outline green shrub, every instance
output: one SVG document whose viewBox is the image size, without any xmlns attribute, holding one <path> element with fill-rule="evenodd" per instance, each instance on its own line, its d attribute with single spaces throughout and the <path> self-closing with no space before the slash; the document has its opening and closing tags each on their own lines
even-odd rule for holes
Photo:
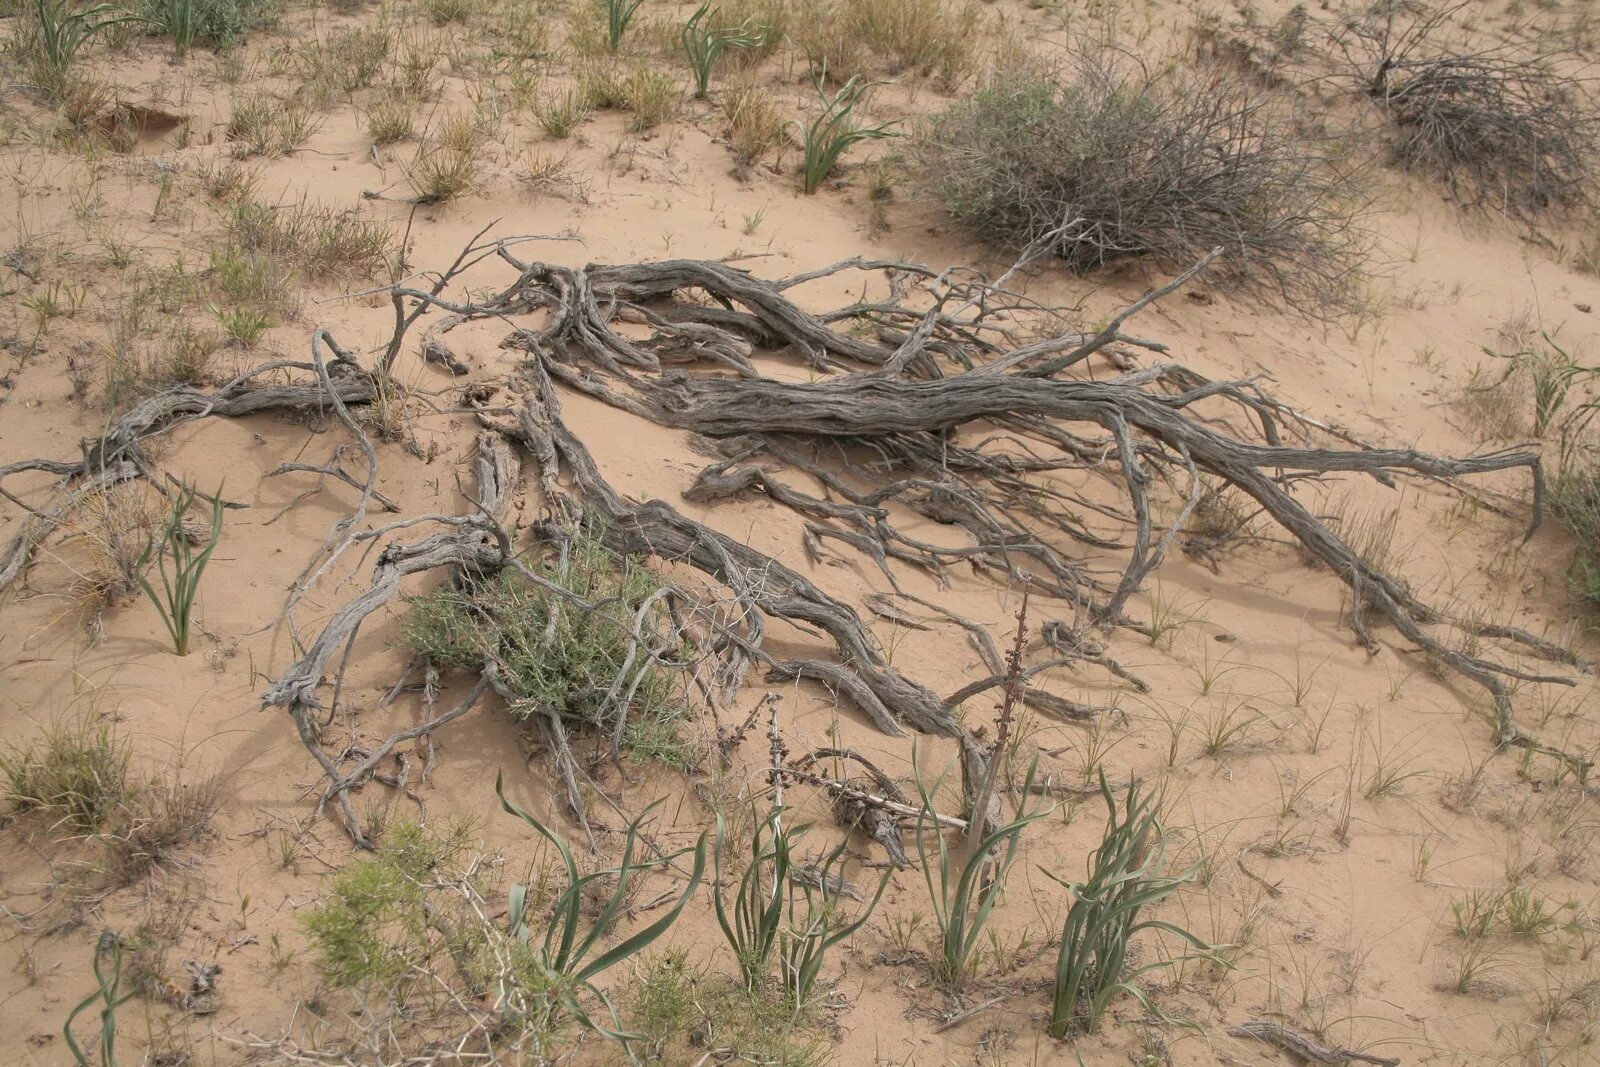
<svg viewBox="0 0 1600 1067">
<path fill-rule="evenodd" d="M 415 983 L 428 984 L 427 970 L 434 959 L 449 956 L 463 964 L 468 985 L 482 985 L 492 969 L 488 959 L 488 933 L 445 902 L 435 888 L 460 875 L 465 833 L 434 834 L 406 820 L 389 825 L 375 857 L 350 864 L 335 874 L 324 897 L 303 918 L 318 972 L 334 987 L 393 998 L 404 1005 Z"/>
<path fill-rule="evenodd" d="M 656 614 L 664 592 L 657 578 L 637 560 L 615 557 L 592 532 L 578 536 L 562 551 L 531 567 L 538 583 L 511 568 L 462 586 L 448 585 L 413 600 L 402 626 L 402 639 L 411 650 L 441 665 L 476 671 L 494 670 L 499 687 L 513 698 L 508 710 L 519 719 L 550 710 L 576 725 L 603 729 L 632 749 L 635 755 L 680 764 L 686 752 L 674 733 L 686 710 L 676 696 L 673 677 L 656 661 L 663 653 L 645 646 L 629 657 L 635 616 L 644 609 L 641 627 L 646 646 L 659 642 Z M 548 586 L 559 586 L 597 606 L 583 611 Z"/>
</svg>

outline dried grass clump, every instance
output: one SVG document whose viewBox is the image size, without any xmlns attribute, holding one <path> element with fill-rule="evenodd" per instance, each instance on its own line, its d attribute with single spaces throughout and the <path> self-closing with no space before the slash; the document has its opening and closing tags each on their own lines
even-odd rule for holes
<svg viewBox="0 0 1600 1067">
<path fill-rule="evenodd" d="M 786 124 L 780 105 L 771 91 L 753 83 L 741 83 L 729 88 L 723 95 L 722 106 L 727 119 L 729 146 L 741 173 L 758 164 L 784 142 Z"/>
<path fill-rule="evenodd" d="M 139 482 L 124 482 L 84 496 L 63 523 L 64 534 L 77 550 L 73 565 L 83 592 L 97 605 L 110 605 L 138 594 L 146 549 L 160 529 L 166 513 L 158 498 Z"/>
<path fill-rule="evenodd" d="M 841 0 L 833 4 L 810 3 L 791 23 L 789 33 L 807 57 L 813 72 L 840 83 L 871 72 L 872 60 L 878 60 L 892 75 L 908 72 L 937 77 L 944 86 L 953 87 L 976 68 L 982 13 L 978 5 L 969 2 L 953 8 L 941 0 Z"/>
<path fill-rule="evenodd" d="M 1574 593 L 1592 606 L 1600 606 L 1600 464 L 1592 455 L 1570 463 L 1553 479 L 1549 492 L 1551 507 L 1558 520 L 1575 538 L 1575 550 L 1570 574 Z"/>
<path fill-rule="evenodd" d="M 470 115 L 458 115 L 443 122 L 436 133 L 422 144 L 406 173 L 416 195 L 417 202 L 427 204 L 449 202 L 469 192 L 477 182 L 481 149 L 485 139 L 484 134 Z"/>
<path fill-rule="evenodd" d="M 1146 258 L 1164 267 L 1187 267 L 1216 247 L 1225 250 L 1223 266 L 1237 282 L 1319 306 L 1341 303 L 1353 284 L 1362 244 L 1350 195 L 1350 176 L 1337 173 L 1321 144 L 1299 133 L 1281 101 L 1246 84 L 1237 74 L 1215 69 L 1152 69 L 1105 48 L 1078 52 L 1062 75 L 1044 74 L 1038 64 L 1000 71 L 973 96 L 932 117 L 919 142 L 929 184 L 952 215 L 979 236 L 1007 249 L 1042 248 L 1055 252 L 1075 271 L 1088 271 L 1129 258 Z"/>
<path fill-rule="evenodd" d="M 380 221 L 362 218 L 349 209 L 335 209 L 302 201 L 286 204 L 271 205 L 245 198 L 232 203 L 225 217 L 226 233 L 231 245 L 245 252 L 265 254 L 290 265 L 306 277 L 314 279 L 349 275 L 370 277 L 383 272 L 396 248 L 390 228 Z"/>
<path fill-rule="evenodd" d="M 1522 219 L 1545 212 L 1587 209 L 1595 204 L 1594 164 L 1600 144 L 1600 120 L 1584 82 L 1563 73 L 1556 43 L 1497 43 L 1478 48 L 1453 47 L 1442 41 L 1454 16 L 1471 5 L 1461 2 L 1427 14 L 1401 3 L 1388 3 L 1371 16 L 1348 24 L 1336 38 L 1359 90 L 1372 100 L 1392 124 L 1394 156 L 1403 167 L 1441 179 L 1458 200 L 1473 207 L 1489 207 Z"/>
<path fill-rule="evenodd" d="M 233 154 L 240 158 L 256 155 L 274 157 L 293 153 L 320 128 L 323 120 L 302 103 L 280 100 L 264 94 L 255 94 L 237 100 L 224 129 L 224 136 L 233 146 Z"/>
</svg>

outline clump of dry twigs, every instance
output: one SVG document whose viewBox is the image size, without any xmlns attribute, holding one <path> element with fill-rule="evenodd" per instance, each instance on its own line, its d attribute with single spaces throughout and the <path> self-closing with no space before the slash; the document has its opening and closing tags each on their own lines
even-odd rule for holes
<svg viewBox="0 0 1600 1067">
<path fill-rule="evenodd" d="M 1453 45 L 1445 40 L 1452 18 L 1470 4 L 1460 2 L 1426 14 L 1396 2 L 1339 29 L 1334 38 L 1360 91 L 1373 101 L 1391 124 L 1393 155 L 1404 168 L 1439 178 L 1462 203 L 1492 208 L 1521 219 L 1545 212 L 1586 208 L 1595 202 L 1594 164 L 1600 141 L 1600 121 L 1583 80 L 1564 72 L 1557 46 L 1542 42 Z"/>
<path fill-rule="evenodd" d="M 1348 290 L 1362 245 L 1351 176 L 1339 174 L 1319 141 L 1299 130 L 1281 100 L 1226 68 L 1150 67 L 1109 47 L 1085 48 L 1058 73 L 1030 64 L 998 71 L 984 88 L 932 118 L 921 140 L 921 155 L 933 190 L 951 214 L 981 238 L 1007 248 L 1049 250 L 1080 272 L 1138 256 L 1167 267 L 1187 265 L 1219 245 L 1236 280 L 1325 303 Z"/>
</svg>

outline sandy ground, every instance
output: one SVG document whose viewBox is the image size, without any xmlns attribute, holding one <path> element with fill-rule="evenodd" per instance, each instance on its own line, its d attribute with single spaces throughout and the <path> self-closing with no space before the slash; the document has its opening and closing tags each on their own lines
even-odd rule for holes
<svg viewBox="0 0 1600 1067">
<path fill-rule="evenodd" d="M 839 1064 L 1271 1063 L 1283 1055 L 1226 1032 L 1244 1018 L 1272 1017 L 1370 1054 L 1429 1064 L 1592 1063 L 1599 985 L 1594 800 L 1547 761 L 1494 750 L 1479 693 L 1432 673 L 1388 630 L 1369 658 L 1342 623 L 1343 586 L 1280 539 L 1263 535 L 1209 565 L 1175 552 L 1134 605 L 1182 623 L 1159 643 L 1119 630 L 1109 651 L 1153 686 L 1141 696 L 1092 671 L 1051 673 L 1048 690 L 1122 711 L 1093 729 L 1034 719 L 1032 738 L 1067 778 L 1098 761 L 1112 777 L 1162 780 L 1173 867 L 1200 864 L 1201 877 L 1160 912 L 1228 950 L 1229 970 L 1194 962 L 1152 975 L 1147 987 L 1162 1010 L 1196 1025 L 1146 1028 L 1136 1001 L 1119 1000 L 1105 1033 L 1065 1046 L 1044 1036 L 1051 938 L 1064 898 L 1039 868 L 1076 876 L 1103 823 L 1096 801 L 1068 805 L 1029 834 L 996 928 L 1043 950 L 979 984 L 1002 1001 L 936 1033 L 945 1002 L 916 962 L 887 963 L 890 923 L 926 912 L 926 889 L 914 871 L 896 876 L 876 917 L 829 965 L 841 1005 L 831 1059 Z M 263 417 L 192 422 L 160 445 L 160 467 L 238 500 L 201 590 L 196 652 L 175 657 L 147 601 L 114 604 L 91 627 L 72 588 L 83 563 L 70 536 L 49 541 L 0 611 L 0 740 L 21 744 L 62 715 L 87 714 L 118 724 L 141 767 L 222 781 L 226 797 L 210 838 L 133 886 L 69 907 L 60 888 L 77 853 L 26 819 L 0 829 L 7 966 L 0 974 L 0 1060 L 31 1065 L 70 1063 L 59 1027 L 85 994 L 94 937 L 176 912 L 175 982 L 184 959 L 222 963 L 216 1012 L 199 1017 L 140 999 L 122 1009 L 120 1063 L 244 1063 L 246 1034 L 277 1035 L 319 987 L 298 918 L 354 853 L 336 822 L 311 818 L 320 776 L 282 713 L 260 710 L 260 694 L 293 657 L 290 630 L 276 619 L 286 592 L 356 494 L 307 474 L 268 477 L 284 461 L 320 463 L 347 438 L 339 428 Z M 475 233 L 540 235 L 522 253 L 562 264 L 723 257 L 774 278 L 856 255 L 1004 270 L 1005 257 L 968 242 L 907 184 L 885 209 L 869 204 L 861 153 L 836 186 L 804 198 L 787 169 L 732 176 L 719 111 L 690 101 L 678 119 L 641 136 L 611 112 L 591 116 L 573 142 L 551 143 L 524 113 L 502 114 L 474 190 L 451 203 L 410 209 L 402 170 L 415 145 L 373 149 L 358 106 L 331 100 L 309 142 L 285 158 L 252 161 L 259 199 L 352 207 L 405 233 L 412 269 L 442 267 Z M 1208 377 L 1259 377 L 1284 401 L 1365 439 L 1456 455 L 1497 445 L 1455 403 L 1472 371 L 1509 332 L 1542 327 L 1578 354 L 1594 352 L 1600 283 L 1509 223 L 1467 215 L 1423 184 L 1389 174 L 1380 180 L 1369 308 L 1330 323 L 1201 284 L 1147 312 L 1138 329 Z M 1 301 L 0 462 L 74 456 L 105 420 L 94 386 L 75 396 L 73 368 L 99 361 L 134 273 L 145 264 L 204 261 L 218 218 L 198 175 L 229 158 L 221 127 L 243 89 L 290 84 L 276 63 L 316 37 L 376 16 L 296 11 L 233 54 L 174 62 L 159 40 L 89 54 L 93 74 L 130 99 L 184 116 L 188 132 L 147 138 L 129 153 L 75 151 L 40 134 L 50 117 L 18 89 L 4 97 L 0 246 L 38 251 L 34 279 L 5 275 L 26 294 L 57 281 L 82 289 L 81 309 L 43 323 L 13 295 Z M 1351 479 L 1311 489 L 1322 509 L 1395 509 L 1394 558 L 1416 591 L 1596 654 L 1588 617 L 1567 591 L 1568 539 L 1552 522 L 1524 541 L 1526 486 L 1489 480 L 1524 503 L 1505 516 L 1412 483 L 1393 491 Z M 809 565 L 790 514 L 748 497 L 702 508 L 678 500 L 704 462 L 680 435 L 574 395 L 566 412 L 619 492 L 667 501 L 801 570 L 833 594 L 854 601 L 886 584 L 869 562 Z M 441 736 L 437 770 L 419 793 L 429 822 L 469 815 L 512 870 L 530 856 L 528 836 L 498 810 L 488 783 L 504 769 L 512 798 L 558 823 L 549 770 L 497 705 L 488 702 Z M 378 486 L 406 514 L 455 510 L 475 423 L 456 408 L 453 377 L 408 351 L 401 364 L 416 449 L 382 444 Z M 353 283 L 304 286 L 300 308 L 249 349 L 222 349 L 212 373 L 303 353 L 312 327 L 324 326 L 364 359 L 389 336 L 389 307 Z M 334 728 L 369 742 L 419 714 L 414 696 L 375 710 L 403 666 L 394 607 L 364 628 L 346 679 L 348 708 Z M 1457 991 L 1463 957 L 1480 949 L 1455 934 L 1451 902 L 1514 885 L 1548 902 L 1556 926 L 1534 936 L 1493 935 L 1479 977 Z M 781 714 L 796 743 L 852 745 L 908 776 L 912 754 L 815 686 L 786 691 Z M 896 667 L 939 692 L 953 692 L 983 669 L 958 628 L 905 629 L 873 622 Z M 1516 694 L 1521 714 L 1571 751 L 1600 744 L 1589 679 L 1572 689 L 1528 684 Z M 1030 296 L 1083 304 L 1089 322 L 1136 297 L 1152 279 L 1133 273 L 1079 279 L 1042 266 L 1025 278 Z M 903 586 L 1008 635 L 1018 596 L 968 574 L 943 591 L 914 571 Z M 612 785 L 628 810 L 665 796 L 679 830 L 706 824 L 684 774 L 656 772 Z M 368 564 L 351 558 L 297 609 L 298 632 L 310 633 L 363 584 Z M 452 338 L 476 378 L 512 369 L 496 328 L 478 325 Z M 1149 48 L 1179 35 L 1190 6 L 1171 2 L 1121 11 Z M 1000 2 L 987 9 L 1041 41 L 1065 39 L 1069 14 Z M 565 153 L 576 186 L 540 193 L 517 179 L 518 165 L 537 152 Z M 922 112 L 949 97 L 912 75 L 878 96 L 875 114 Z M 670 937 L 715 962 L 717 931 L 702 897 Z M 830 308 L 881 282 L 847 274 L 799 291 L 806 307 Z M 780 59 L 765 73 L 797 115 L 810 97 L 803 71 Z M 417 816 L 418 805 L 374 784 L 355 798 L 361 812 Z M 471 111 L 473 79 L 449 75 L 438 112 Z M 748 741 L 735 774 L 758 786 L 764 741 Z M 814 638 L 778 627 L 776 647 L 816 650 Z M 25 501 L 43 499 L 47 478 L 7 482 Z M 471 22 L 439 31 L 465 50 L 479 31 Z M 1241 732 L 1208 756 L 1206 735 L 1232 724 Z M 924 743 L 919 758 L 935 770 L 951 753 Z M 5 504 L 0 537 L 11 537 L 23 512 Z M 133 266 L 115 265 L 116 242 L 135 248 Z M 466 285 L 506 280 L 485 266 Z M 1370 787 L 1383 774 L 1402 776 L 1391 792 Z M 1455 803 L 1475 771 L 1482 789 Z"/>
</svg>

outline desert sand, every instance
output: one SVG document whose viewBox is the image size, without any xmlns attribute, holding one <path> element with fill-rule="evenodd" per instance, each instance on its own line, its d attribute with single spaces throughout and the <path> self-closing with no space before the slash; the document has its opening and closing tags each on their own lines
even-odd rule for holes
<svg viewBox="0 0 1600 1067">
<path fill-rule="evenodd" d="M 1277 1022 L 1332 1046 L 1423 1065 L 1592 1063 L 1600 1010 L 1595 795 L 1560 758 L 1496 743 L 1484 692 L 1378 621 L 1369 653 L 1349 627 L 1347 586 L 1259 516 L 1247 536 L 1209 555 L 1173 548 L 1125 609 L 1156 634 L 1115 626 L 1101 639 L 1148 692 L 1082 662 L 1034 678 L 1042 691 L 1101 710 L 1091 724 L 1024 710 L 1019 748 L 1067 791 L 1005 801 L 1057 806 L 1025 832 L 975 978 L 953 995 L 932 976 L 928 889 L 916 868 L 895 872 L 869 923 L 828 955 L 807 1063 L 922 1064 L 1292 1063 L 1290 1054 L 1229 1030 L 1250 1018 Z M 728 146 L 727 69 L 694 101 L 673 33 L 694 7 L 647 0 L 631 33 L 632 62 L 671 74 L 680 110 L 646 131 L 627 112 L 594 110 L 560 141 L 543 132 L 523 94 L 551 100 L 573 83 L 579 3 L 538 5 L 517 19 L 487 3 L 437 25 L 424 5 L 300 6 L 221 53 L 140 34 L 92 44 L 76 62 L 117 98 L 160 115 L 115 146 L 62 128 L 58 110 L 18 83 L 1 98 L 0 463 L 78 459 L 117 411 L 106 385 L 115 361 L 172 349 L 173 334 L 130 322 L 132 305 L 162 324 L 160 279 L 214 272 L 229 209 L 228 167 L 250 175 L 256 204 L 322 206 L 383 227 L 419 288 L 474 238 L 519 238 L 517 257 L 564 266 L 716 260 L 773 280 L 855 257 L 1004 274 L 1016 255 L 978 242 L 947 218 L 889 139 L 856 146 L 816 196 L 796 189 L 794 144 L 737 169 Z M 197 418 L 149 443 L 152 471 L 232 501 L 198 596 L 191 653 L 177 656 L 148 595 L 104 592 L 82 510 L 48 532 L 0 602 L 0 740 L 16 753 L 58 722 L 93 722 L 127 741 L 133 777 L 220 791 L 211 824 L 126 884 L 109 883 L 95 837 L 26 811 L 0 822 L 3 1062 L 70 1064 L 61 1026 L 95 986 L 91 966 L 102 930 L 158 939 L 158 970 L 118 1012 L 116 1063 L 431 1062 L 402 1037 L 379 1058 L 308 1051 L 343 1025 L 347 1004 L 319 970 L 305 922 L 340 870 L 363 862 L 289 716 L 261 699 L 333 615 L 366 587 L 385 537 L 347 550 L 284 618 L 286 599 L 361 498 L 367 458 L 346 425 L 328 413 Z M 1352 440 L 1460 457 L 1534 439 L 1523 402 L 1496 428 L 1462 399 L 1486 355 L 1551 335 L 1582 361 L 1596 351 L 1600 281 L 1570 254 L 1576 236 L 1465 208 L 1428 179 L 1377 166 L 1366 224 L 1373 236 L 1359 312 L 1313 313 L 1204 275 L 1135 318 L 1129 329 L 1167 352 L 1131 351 L 1135 366 L 1170 360 L 1213 380 L 1248 380 Z M 1559 643 L 1581 663 L 1600 656 L 1591 610 L 1571 590 L 1572 536 L 1549 518 L 1528 538 L 1532 496 L 1525 470 L 1468 479 L 1482 498 L 1418 479 L 1334 475 L 1294 490 L 1314 513 L 1375 524 L 1385 563 L 1422 600 Z M 915 628 L 870 612 L 866 596 L 895 591 L 873 560 L 836 541 L 809 552 L 796 514 L 762 493 L 685 501 L 708 457 L 692 437 L 558 384 L 564 419 L 627 501 L 658 500 L 785 564 L 859 611 L 897 672 L 942 695 L 990 673 L 960 627 L 906 601 Z M 1046 1034 L 1055 946 L 1069 895 L 1044 872 L 1077 879 L 1106 822 L 1091 774 L 1160 789 L 1167 871 L 1193 877 L 1152 913 L 1219 948 L 1136 979 L 1168 1022 L 1121 995 L 1100 1032 L 1059 1042 Z M 367 829 L 469 820 L 470 849 L 497 873 L 492 922 L 504 922 L 504 886 L 553 858 L 495 799 L 493 781 L 586 853 L 546 749 L 492 694 L 438 733 L 425 783 L 421 742 L 407 742 L 404 788 L 367 780 L 349 798 Z M 422 359 L 421 338 L 448 311 L 431 311 L 406 338 L 382 419 L 368 420 L 381 494 L 360 527 L 466 509 L 480 423 L 462 387 L 515 382 L 526 353 L 502 346 L 507 321 L 480 318 L 447 335 L 466 375 Z M 599 855 L 614 861 L 624 821 L 659 798 L 657 839 L 681 848 L 712 823 L 713 797 L 767 801 L 768 726 L 761 720 L 719 767 L 715 720 L 697 694 L 681 727 L 688 766 L 593 764 Z M 978 7 L 974 69 L 955 78 L 881 66 L 870 118 L 911 124 L 969 92 L 1002 35 L 1048 52 L 1104 19 L 1140 54 L 1193 53 L 1194 6 L 1170 0 L 1087 6 L 996 2 Z M 392 334 L 387 274 L 313 277 L 299 269 L 250 343 L 219 340 L 197 380 L 208 389 L 269 360 L 307 361 L 312 331 L 323 328 L 370 369 Z M 719 715 L 734 726 L 771 692 L 790 751 L 833 745 L 865 754 L 912 793 L 913 756 L 955 813 L 956 747 L 944 738 L 887 737 L 848 699 L 815 682 L 766 682 L 757 668 Z M 344 767 L 425 714 L 415 687 L 386 700 L 408 666 L 398 598 L 362 625 L 321 742 Z M 350 60 L 350 29 L 382 27 L 395 38 L 382 80 L 309 103 L 316 130 L 284 155 L 244 153 L 227 124 L 249 95 L 307 93 L 305 55 L 321 47 Z M 1095 328 L 1176 270 L 1133 262 L 1077 276 L 1044 257 L 1009 284 Z M 1592 680 L 1586 668 L 1543 663 L 1497 655 L 1576 683 L 1514 685 L 1520 725 L 1563 752 L 1592 754 L 1600 743 Z M 1021 596 L 1016 584 L 955 564 L 944 580 L 891 559 L 898 588 L 978 623 L 1008 649 Z M 441 203 L 410 204 L 420 142 L 463 116 L 478 123 L 471 186 Z M 368 123 L 407 47 L 437 50 L 436 85 L 405 140 L 375 147 Z M 737 973 L 703 886 L 668 934 L 641 958 L 683 949 L 708 989 Z M 788 42 L 744 76 L 768 89 L 785 119 L 816 112 L 804 54 Z M 785 293 L 812 312 L 889 295 L 884 271 L 844 271 Z M 5 478 L 0 538 L 8 543 L 58 492 L 58 476 L 37 470 Z M 1461 913 L 1515 889 L 1548 917 L 1463 937 Z M 826 637 L 774 619 L 765 640 L 777 658 L 834 656 Z M 545 503 L 527 457 L 508 522 L 526 549 Z M 830 845 L 842 835 L 820 790 L 791 783 L 788 798 Z M 573 1062 L 625 1062 L 617 1046 L 571 1026 L 559 1055 Z M 800 383 L 826 376 L 790 350 L 754 356 L 763 376 Z M 1092 549 L 1057 536 L 1058 548 L 1115 585 L 1126 549 Z M 516 272 L 490 258 L 451 283 L 461 298 L 511 284 Z M 1054 484 L 1124 510 L 1115 480 L 1064 471 Z M 870 893 L 883 850 L 854 834 L 848 878 Z M 956 532 L 895 503 L 890 514 L 910 534 L 959 545 Z M 1134 939 L 1137 963 L 1184 955 L 1182 942 L 1153 930 Z M 1073 605 L 1032 594 L 1033 660 L 1048 658 L 1037 629 Z M 667 1045 L 664 1063 L 723 1062 L 691 1036 Z M 641 959 L 603 977 L 627 1017 Z M 962 722 L 994 731 L 996 689 L 967 702 Z M 137 479 L 108 501 L 120 513 L 160 506 Z M 715 585 L 679 562 L 651 560 L 661 576 L 702 592 Z M 1565 33 L 1591 8 L 1570 0 L 1539 12 Z M 354 485 L 280 464 L 324 465 L 335 451 Z M 1102 380 L 1130 370 L 1101 354 L 1075 373 Z M 1495 0 L 1474 15 L 1491 27 L 1527 14 Z M 1181 477 L 1156 500 L 1158 524 L 1183 506 Z M 446 674 L 439 709 L 467 694 L 472 675 Z M 203 295 L 174 317 L 217 331 Z M 640 897 L 681 889 L 682 874 L 656 872 Z M 870 456 L 829 456 L 841 476 L 863 476 Z M 825 488 L 792 469 L 774 476 L 811 495 Z M 513 34 L 535 34 L 537 59 L 517 57 Z M 1261 4 L 1252 17 L 1270 26 L 1289 5 Z M 1113 540 L 1126 528 L 1104 515 L 1090 524 Z M 1313 91 L 1304 106 L 1349 107 Z"/>
</svg>

